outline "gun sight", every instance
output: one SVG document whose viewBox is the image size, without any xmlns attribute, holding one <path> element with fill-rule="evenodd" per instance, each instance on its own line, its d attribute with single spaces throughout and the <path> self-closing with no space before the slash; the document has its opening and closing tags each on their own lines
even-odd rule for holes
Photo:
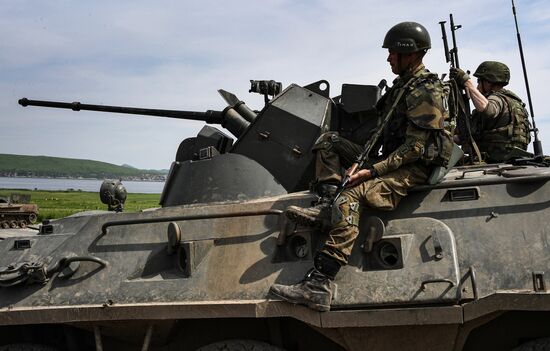
<svg viewBox="0 0 550 351">
<path fill-rule="evenodd" d="M 263 95 L 274 96 L 279 94 L 282 90 L 282 82 L 277 82 L 273 80 L 250 80 L 251 86 L 249 92 L 258 93 Z"/>
</svg>

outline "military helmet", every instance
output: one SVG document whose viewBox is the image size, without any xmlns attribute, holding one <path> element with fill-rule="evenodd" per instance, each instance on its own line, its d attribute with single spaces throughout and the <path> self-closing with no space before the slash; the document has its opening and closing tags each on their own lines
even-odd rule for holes
<svg viewBox="0 0 550 351">
<path fill-rule="evenodd" d="M 401 22 L 392 27 L 387 33 L 384 39 L 382 47 L 396 51 L 398 53 L 410 53 L 431 48 L 431 40 L 428 32 L 425 27 L 418 23 L 414 22 Z"/>
<path fill-rule="evenodd" d="M 485 80 L 492 83 L 497 83 L 505 85 L 509 84 L 510 76 L 510 71 L 507 65 L 500 62 L 492 61 L 485 61 L 480 64 L 473 75 L 478 78 Z"/>
</svg>

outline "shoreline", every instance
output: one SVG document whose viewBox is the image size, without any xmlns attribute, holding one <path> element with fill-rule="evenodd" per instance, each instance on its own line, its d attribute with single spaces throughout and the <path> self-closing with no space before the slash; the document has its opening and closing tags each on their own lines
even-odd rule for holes
<svg viewBox="0 0 550 351">
<path fill-rule="evenodd" d="M 166 182 L 166 176 L 159 177 L 158 179 L 152 178 L 127 177 L 118 177 L 100 178 L 74 177 L 70 177 L 38 176 L 16 176 L 4 175 L 0 174 L 1 178 L 36 179 L 46 179 L 51 180 L 49 179 L 72 180 L 97 180 L 101 181 L 106 180 L 115 180 L 128 181 L 151 182 Z"/>
<path fill-rule="evenodd" d="M 48 191 L 83 192 L 99 192 L 103 179 L 65 178 L 49 178 L 27 177 L 0 177 L 0 189 L 15 189 L 39 191 L 41 190 Z M 124 180 L 123 178 L 122 183 L 128 193 L 162 193 L 165 185 L 165 181 L 146 180 Z"/>
</svg>

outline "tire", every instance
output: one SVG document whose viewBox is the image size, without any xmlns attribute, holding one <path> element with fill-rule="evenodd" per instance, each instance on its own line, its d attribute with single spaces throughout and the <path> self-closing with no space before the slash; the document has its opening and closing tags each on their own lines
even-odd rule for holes
<svg viewBox="0 0 550 351">
<path fill-rule="evenodd" d="M 550 351 L 550 338 L 540 338 L 542 339 L 538 339 L 525 343 L 514 349 L 511 351 Z"/>
<path fill-rule="evenodd" d="M 25 220 L 19 220 L 18 223 L 20 228 L 24 228 L 23 229 L 27 227 L 27 221 Z"/>
<path fill-rule="evenodd" d="M 37 215 L 35 213 L 31 213 L 28 215 L 28 219 L 29 223 L 35 224 L 33 223 L 35 223 L 37 219 Z"/>
<path fill-rule="evenodd" d="M 9 226 L 11 229 L 15 229 L 19 227 L 18 226 L 17 221 L 13 220 L 9 222 Z"/>
<path fill-rule="evenodd" d="M 10 226 L 8 221 L 2 221 L 1 223 L 1 227 L 4 229 L 9 229 Z"/>
<path fill-rule="evenodd" d="M 9 344 L 11 345 L 0 346 L 0 351 L 59 351 L 55 348 L 52 348 L 52 347 L 34 344 Z"/>
<path fill-rule="evenodd" d="M 268 344 L 264 342 L 253 340 L 223 340 L 225 341 L 218 342 L 204 346 L 195 351 L 285 351 L 278 347 Z"/>
</svg>

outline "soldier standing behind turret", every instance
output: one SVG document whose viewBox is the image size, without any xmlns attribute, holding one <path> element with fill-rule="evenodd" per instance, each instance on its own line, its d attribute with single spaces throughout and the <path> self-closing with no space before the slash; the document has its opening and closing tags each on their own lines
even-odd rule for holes
<svg viewBox="0 0 550 351">
<path fill-rule="evenodd" d="M 533 156 L 525 151 L 531 139 L 530 134 L 530 125 L 525 105 L 517 95 L 503 88 L 510 82 L 510 70 L 505 64 L 494 61 L 485 61 L 480 64 L 473 75 L 478 79 L 477 89 L 467 73 L 458 68 L 451 68 L 450 77 L 455 79 L 457 83 L 468 91 L 475 108 L 472 114 L 472 135 L 485 161 L 489 163 L 505 162 L 515 157 Z"/>
<path fill-rule="evenodd" d="M 332 198 L 336 192 L 337 184 L 341 181 L 340 166 L 348 167 L 361 151 L 361 147 L 341 138 L 333 132 L 321 136 L 315 148 L 317 155 L 317 180 L 319 189 L 324 189 L 320 203 L 312 208 L 290 206 L 287 210 L 287 216 L 296 222 L 312 225 L 321 221 L 324 216 L 331 216 L 329 237 L 314 258 L 314 266 L 302 281 L 294 285 L 274 284 L 271 288 L 272 293 L 292 303 L 303 304 L 320 311 L 329 311 L 332 297 L 331 283 L 342 266 L 346 265 L 359 230 L 359 217 L 362 209 L 393 210 L 412 187 L 425 183 L 435 166 L 446 165 L 452 151 L 452 133 L 445 128 L 450 124 L 444 122 L 449 117 L 447 103 L 448 93 L 437 75 L 428 71 L 422 63 L 423 57 L 431 46 L 430 36 L 423 26 L 414 22 L 403 22 L 392 27 L 385 36 L 383 47 L 389 50 L 388 61 L 394 74 L 400 75 L 377 105 L 383 120 L 388 120 L 379 141 L 382 145 L 381 160 L 358 171 L 351 176 L 349 186 L 331 207 Z"/>
</svg>

